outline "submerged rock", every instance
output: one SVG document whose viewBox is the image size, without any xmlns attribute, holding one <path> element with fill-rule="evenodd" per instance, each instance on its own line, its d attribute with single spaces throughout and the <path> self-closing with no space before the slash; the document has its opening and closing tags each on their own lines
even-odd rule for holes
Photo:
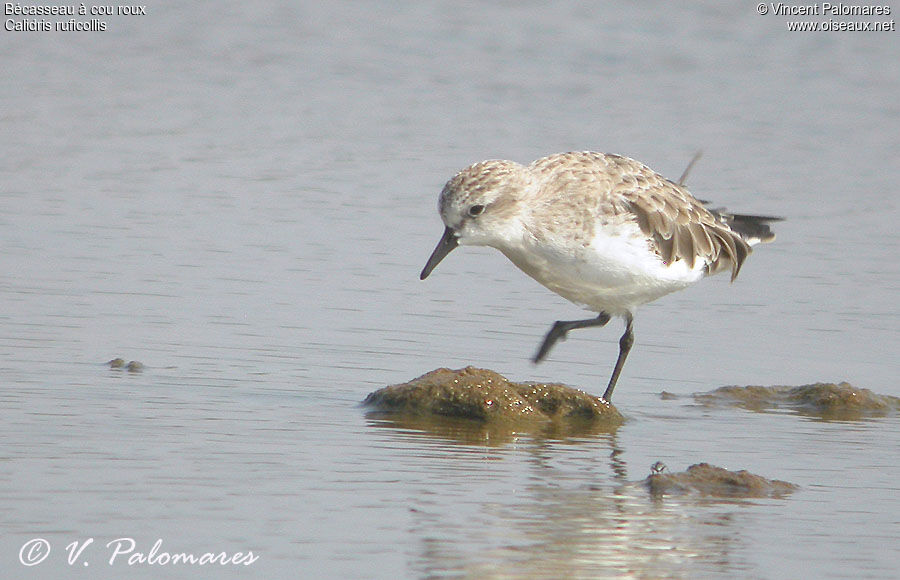
<svg viewBox="0 0 900 580">
<path fill-rule="evenodd" d="M 105 364 L 112 369 L 123 369 L 133 373 L 139 373 L 144 370 L 144 365 L 139 361 L 132 360 L 126 364 L 124 358 L 114 358 Z"/>
<path fill-rule="evenodd" d="M 709 393 L 695 394 L 694 398 L 698 403 L 709 406 L 726 405 L 736 406 L 757 411 L 784 408 L 792 409 L 802 414 L 815 416 L 825 419 L 846 420 L 888 415 L 900 412 L 900 398 L 876 394 L 868 389 L 855 387 L 847 382 L 836 383 L 818 383 L 793 387 L 787 386 L 748 386 L 744 387 L 732 386 L 722 387 Z"/>
<path fill-rule="evenodd" d="M 770 480 L 764 477 L 750 473 L 745 470 L 735 472 L 705 463 L 691 465 L 686 471 L 677 473 L 667 473 L 658 461 L 651 469 L 651 474 L 641 482 L 653 494 L 668 494 L 672 495 L 695 494 L 718 497 L 743 498 L 778 497 L 796 490 L 799 486 L 780 480 Z"/>
<path fill-rule="evenodd" d="M 514 383 L 494 371 L 470 366 L 459 370 L 437 369 L 406 383 L 385 387 L 368 395 L 363 404 L 383 412 L 410 415 L 461 418 L 487 423 L 591 423 L 599 421 L 616 425 L 624 420 L 614 406 L 600 398 L 561 384 L 529 383 Z"/>
</svg>

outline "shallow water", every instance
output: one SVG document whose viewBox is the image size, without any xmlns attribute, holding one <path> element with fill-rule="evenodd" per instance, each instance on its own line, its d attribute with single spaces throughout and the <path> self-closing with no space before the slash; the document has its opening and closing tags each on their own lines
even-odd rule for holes
<svg viewBox="0 0 900 580">
<path fill-rule="evenodd" d="M 390 8 L 349 4 L 274 5 L 247 1 L 149 8 L 147 16 L 110 18 L 106 33 L 0 33 L 8 80 L 0 88 L 0 240 L 0 364 L 2 416 L 0 569 L 20 578 L 187 578 L 203 573 L 196 567 L 108 561 L 110 540 L 133 537 L 138 551 L 205 552 L 247 552 L 260 556 L 251 566 L 217 567 L 216 577 L 603 577 L 892 578 L 900 557 L 899 419 L 827 422 L 790 413 L 704 408 L 685 398 L 662 400 L 661 390 L 683 395 L 731 384 L 794 384 L 844 380 L 883 394 L 899 395 L 896 235 L 900 119 L 897 33 L 788 33 L 783 18 L 711 2 L 676 11 L 664 3 L 603 9 L 591 4 L 510 6 L 401 3 Z M 675 178 L 698 148 L 706 152 L 688 180 L 695 194 L 738 211 L 784 215 L 775 244 L 758 248 L 733 286 L 723 276 L 644 308 L 636 317 L 636 343 L 616 391 L 616 404 L 629 420 L 613 433 L 562 439 L 428 431 L 367 416 L 358 403 L 375 388 L 408 380 L 436 367 L 485 366 L 516 380 L 560 381 L 600 393 L 614 361 L 621 325 L 573 333 L 540 367 L 527 362 L 552 321 L 584 315 L 523 275 L 494 250 L 465 248 L 451 254 L 425 283 L 416 278 L 442 229 L 434 207 L 441 186 L 456 170 L 478 159 L 500 157 L 523 161 L 572 148 L 628 154 Z M 654 498 L 633 485 L 659 459 L 676 472 L 701 461 L 797 483 L 802 489 L 778 500 L 716 501 L 694 497 Z M 52 546 L 46 561 L 29 568 L 19 562 L 20 548 L 36 537 Z M 141 374 L 103 366 L 114 356 L 145 363 Z M 71 565 L 64 546 L 95 539 Z"/>
</svg>

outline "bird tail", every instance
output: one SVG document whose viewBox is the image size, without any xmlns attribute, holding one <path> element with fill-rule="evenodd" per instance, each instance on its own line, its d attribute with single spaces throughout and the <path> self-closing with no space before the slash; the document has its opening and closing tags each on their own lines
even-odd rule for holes
<svg viewBox="0 0 900 580">
<path fill-rule="evenodd" d="M 721 239 L 725 240 L 724 252 L 720 254 L 718 259 L 707 266 L 708 274 L 711 275 L 730 267 L 732 283 L 737 276 L 744 261 L 751 251 L 751 246 L 761 243 L 771 242 L 776 238 L 768 223 L 783 220 L 783 218 L 772 216 L 761 216 L 729 213 L 722 208 L 709 210 L 718 222 L 728 227 L 730 231 Z"/>
<path fill-rule="evenodd" d="M 774 216 L 766 216 L 739 214 L 733 214 L 726 211 L 722 208 L 718 208 L 709 210 L 716 218 L 720 222 L 727 225 L 730 229 L 739 235 L 751 246 L 760 243 L 765 243 L 772 242 L 776 237 L 769 224 L 772 222 L 783 221 L 783 218 Z"/>
</svg>

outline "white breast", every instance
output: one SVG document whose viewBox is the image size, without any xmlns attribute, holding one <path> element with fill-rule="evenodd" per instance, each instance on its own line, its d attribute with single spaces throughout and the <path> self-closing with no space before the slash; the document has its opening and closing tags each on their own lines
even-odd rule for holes
<svg viewBox="0 0 900 580">
<path fill-rule="evenodd" d="M 670 265 L 664 264 L 656 253 L 652 251 L 646 239 L 634 225 L 616 231 L 600 228 L 589 245 L 574 246 L 570 240 L 545 240 L 542 244 L 530 236 L 514 247 L 498 248 L 524 272 L 549 289 L 569 300 L 593 311 L 619 316 L 632 311 L 639 305 L 652 301 L 666 294 L 685 288 L 701 279 L 705 272 L 705 264 L 698 261 L 692 269 L 680 260 Z"/>
</svg>

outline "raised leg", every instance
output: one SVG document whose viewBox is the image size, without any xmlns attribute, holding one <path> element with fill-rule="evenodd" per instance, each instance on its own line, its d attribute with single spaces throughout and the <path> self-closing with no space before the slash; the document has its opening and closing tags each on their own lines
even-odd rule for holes
<svg viewBox="0 0 900 580">
<path fill-rule="evenodd" d="M 629 314 L 626 318 L 626 329 L 619 342 L 620 348 L 618 357 L 611 377 L 603 397 L 607 402 L 611 401 L 611 396 L 625 362 L 627 356 L 634 342 L 633 325 L 633 317 Z"/>
<path fill-rule="evenodd" d="M 568 321 L 556 321 L 546 336 L 536 355 L 532 359 L 534 363 L 539 363 L 544 359 L 556 342 L 560 339 L 564 339 L 568 331 L 581 328 L 597 326 L 601 327 L 608 323 L 610 319 L 609 315 L 605 313 L 600 313 L 598 317 L 584 320 Z"/>
</svg>

